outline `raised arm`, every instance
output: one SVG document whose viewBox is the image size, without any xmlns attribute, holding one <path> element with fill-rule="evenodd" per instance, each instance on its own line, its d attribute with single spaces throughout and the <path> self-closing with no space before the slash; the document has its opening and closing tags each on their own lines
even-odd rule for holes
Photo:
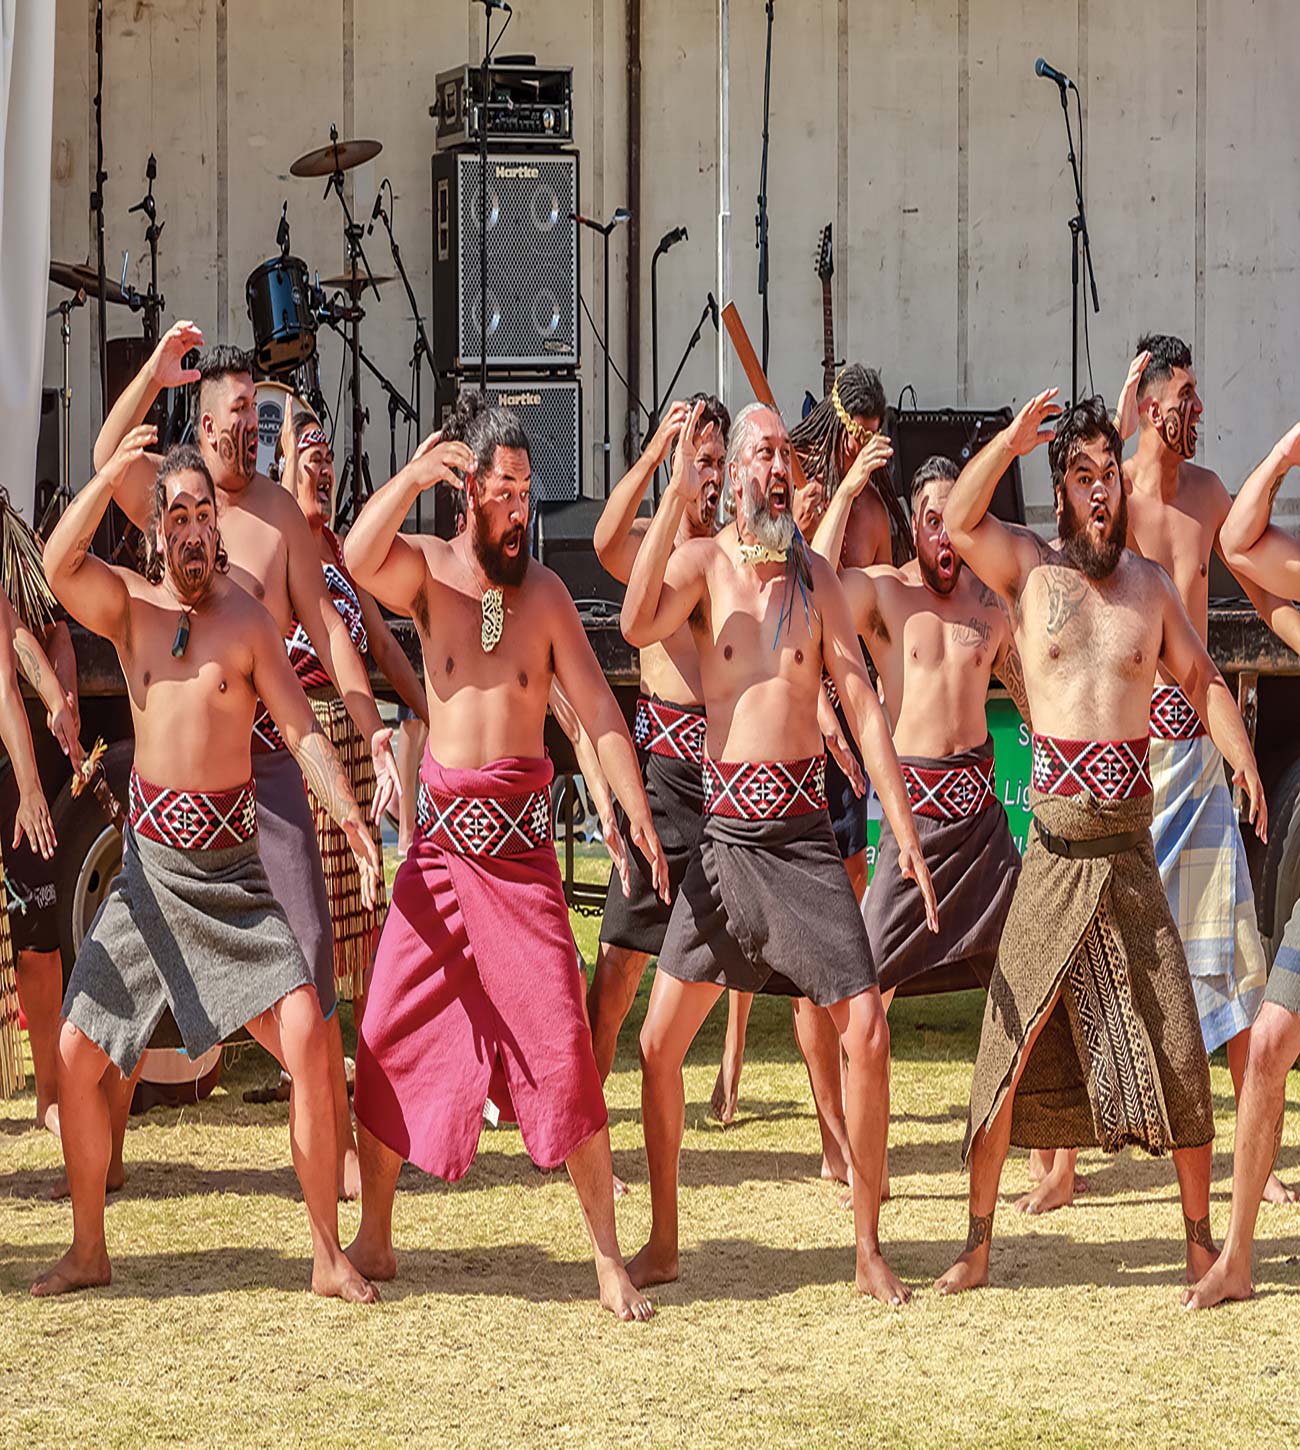
<svg viewBox="0 0 1300 1450">
<path fill-rule="evenodd" d="M 691 411 L 677 449 L 669 484 L 639 549 L 629 578 L 621 613 L 622 633 L 637 648 L 666 639 L 684 624 L 704 594 L 704 564 L 713 545 L 712 540 L 692 540 L 679 549 L 673 550 L 677 531 L 688 502 L 698 497 L 701 483 L 694 461 L 702 404 L 697 404 Z"/>
<path fill-rule="evenodd" d="M 593 545 L 601 566 L 613 577 L 623 583 L 628 581 L 640 542 L 635 528 L 638 510 L 655 471 L 667 456 L 672 441 L 688 420 L 690 409 L 685 402 L 675 401 L 670 406 L 643 452 L 612 491 L 594 530 Z"/>
<path fill-rule="evenodd" d="M 811 547 L 838 568 L 841 560 L 845 535 L 853 503 L 869 483 L 876 470 L 886 464 L 893 455 L 892 443 L 883 433 L 874 433 L 860 450 L 832 497 L 811 541 Z M 889 562 L 888 520 L 886 515 L 885 542 L 885 563 Z"/>
<path fill-rule="evenodd" d="M 192 321 L 179 321 L 160 340 L 147 363 L 120 395 L 107 416 L 94 445 L 94 461 L 97 469 L 103 468 L 129 434 L 140 425 L 162 388 L 195 383 L 199 377 L 197 370 L 183 368 L 182 360 L 186 353 L 204 343 L 202 334 Z M 155 454 L 144 454 L 125 474 L 118 486 L 115 500 L 137 527 L 147 525 L 151 503 L 151 490 L 160 459 Z"/>
<path fill-rule="evenodd" d="M 1011 603 L 1017 599 L 1031 570 L 1040 562 L 1043 547 L 1032 532 L 1005 524 L 988 512 L 997 485 L 1015 458 L 1024 456 L 1053 436 L 1046 423 L 1061 410 L 1053 402 L 1058 390 L 1053 388 L 1030 399 L 1009 426 L 998 434 L 964 467 L 945 504 L 943 518 L 953 546 L 980 579 Z"/>
<path fill-rule="evenodd" d="M 250 626 L 254 685 L 314 793 L 346 835 L 360 870 L 362 897 L 367 908 L 373 906 L 382 868 L 377 848 L 362 815 L 339 757 L 321 730 L 286 653 L 272 618 L 265 614 Z"/>
<path fill-rule="evenodd" d="M 1296 424 L 1272 449 L 1246 479 L 1220 530 L 1220 546 L 1226 563 L 1243 583 L 1247 578 L 1260 587 L 1289 600 L 1300 595 L 1300 542 L 1270 520 L 1273 504 L 1287 471 L 1300 462 L 1300 423 Z"/>
<path fill-rule="evenodd" d="M 122 637 L 129 605 L 129 591 L 121 570 L 89 554 L 97 527 L 124 478 L 139 473 L 139 465 L 157 432 L 150 424 L 131 429 L 101 471 L 77 493 L 57 523 L 44 548 L 44 564 L 52 592 L 67 611 L 93 631 L 117 643 Z"/>
<path fill-rule="evenodd" d="M 1244 787 L 1250 800 L 1250 818 L 1261 841 L 1267 841 L 1267 804 L 1247 729 L 1232 695 L 1191 622 L 1172 582 L 1164 572 L 1152 566 L 1160 589 L 1163 614 L 1162 662 L 1181 686 L 1207 728 L 1212 741 L 1231 766 L 1234 783 Z"/>
<path fill-rule="evenodd" d="M 417 595 L 424 585 L 427 568 L 420 545 L 400 533 L 401 526 L 417 497 L 440 481 L 460 489 L 475 470 L 474 454 L 464 443 L 442 441 L 437 432 L 422 442 L 409 463 L 367 501 L 348 533 L 344 546 L 346 565 L 358 583 L 390 609 L 410 615 Z"/>
<path fill-rule="evenodd" d="M 26 833 L 33 850 L 47 860 L 52 857 L 57 842 L 38 774 L 29 723 L 17 678 L 15 631 L 21 627 L 7 597 L 0 591 L 0 739 L 9 758 L 19 792 L 19 803 L 12 846 L 17 847 Z"/>
<path fill-rule="evenodd" d="M 1150 351 L 1143 351 L 1136 355 L 1130 364 L 1125 381 L 1121 389 L 1113 417 L 1113 421 L 1122 442 L 1126 442 L 1137 430 L 1139 420 L 1138 393 L 1142 375 L 1150 359 Z"/>
<path fill-rule="evenodd" d="M 822 626 L 822 644 L 824 665 L 836 686 L 850 727 L 858 743 L 867 775 L 871 780 L 898 843 L 902 875 L 915 880 L 925 899 L 927 921 L 932 932 L 938 929 L 937 905 L 930 876 L 922 853 L 902 773 L 880 702 L 870 685 L 844 593 L 830 563 L 818 557 L 814 558 L 814 593 Z"/>
<path fill-rule="evenodd" d="M 654 887 L 666 903 L 669 890 L 667 865 L 653 824 L 636 754 L 625 721 L 592 650 L 572 600 L 557 579 L 549 577 L 545 606 L 552 627 L 552 644 L 555 666 L 555 677 L 591 741 L 604 776 L 625 811 L 632 840 L 651 865 Z"/>
</svg>

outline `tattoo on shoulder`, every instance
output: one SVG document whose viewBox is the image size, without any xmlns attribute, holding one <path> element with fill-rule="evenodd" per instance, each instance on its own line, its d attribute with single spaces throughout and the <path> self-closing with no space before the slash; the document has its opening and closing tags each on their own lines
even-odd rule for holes
<svg viewBox="0 0 1300 1450">
<path fill-rule="evenodd" d="M 1048 572 L 1046 578 L 1047 602 L 1047 616 L 1045 624 L 1048 635 L 1058 635 L 1078 611 L 1087 592 L 1087 587 L 1083 579 L 1074 569 L 1056 568 Z"/>
<path fill-rule="evenodd" d="M 991 1241 L 992 1227 L 995 1214 L 991 1212 L 987 1215 L 982 1216 L 971 1214 L 969 1218 L 969 1226 L 965 1252 L 972 1252 Z"/>
<path fill-rule="evenodd" d="M 1045 541 L 1033 530 L 1025 526 L 1009 524 L 1005 525 L 1012 534 L 1031 545 L 1040 561 L 1046 561 L 1050 556 L 1051 551 Z"/>
<path fill-rule="evenodd" d="M 1210 1252 L 1215 1250 L 1210 1228 L 1210 1220 L 1208 1216 L 1195 1220 L 1184 1214 L 1185 1227 L 1187 1242 Z"/>
</svg>

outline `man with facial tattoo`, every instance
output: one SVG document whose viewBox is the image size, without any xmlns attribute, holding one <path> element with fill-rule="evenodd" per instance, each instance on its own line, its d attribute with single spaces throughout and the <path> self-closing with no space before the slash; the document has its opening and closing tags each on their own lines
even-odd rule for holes
<svg viewBox="0 0 1300 1450">
<path fill-rule="evenodd" d="M 183 367 L 185 355 L 204 341 L 195 324 L 182 320 L 167 331 L 144 368 L 121 393 L 95 443 L 96 466 L 105 464 L 128 431 L 141 422 L 161 388 L 197 383 L 197 444 L 216 486 L 220 522 L 231 565 L 230 578 L 268 609 L 288 639 L 299 624 L 372 755 L 378 781 L 372 813 L 379 820 L 398 787 L 388 728 L 383 727 L 370 690 L 366 668 L 327 589 L 316 542 L 294 498 L 256 471 L 257 408 L 249 354 L 218 346 L 201 357 L 197 370 Z M 262 858 L 267 874 L 311 966 L 325 1020 L 339 1148 L 339 1192 L 354 1198 L 359 1178 L 346 1083 L 334 975 L 334 947 L 327 891 L 312 811 L 300 770 L 260 711 L 254 725 L 252 749 Z M 147 452 L 124 474 L 115 500 L 137 526 L 147 526 L 157 456 Z"/>
<path fill-rule="evenodd" d="M 1053 389 L 1034 398 L 964 469 L 944 508 L 943 521 L 960 556 L 1010 607 L 1033 728 L 1030 802 L 1034 822 L 988 991 L 963 1152 L 971 1172 L 969 1231 L 965 1249 L 935 1287 L 947 1295 L 987 1284 L 993 1219 L 1002 1167 L 1011 1141 L 1028 1148 L 1137 1147 L 1174 1158 L 1184 1219 L 1188 1281 L 1195 1283 L 1215 1259 L 1208 1218 L 1213 1115 L 1207 1059 L 1185 955 L 1162 885 L 1151 840 L 1152 788 L 1148 761 L 1150 698 L 1158 667 L 1177 681 L 1249 794 L 1251 817 L 1263 838 L 1267 809 L 1250 742 L 1236 705 L 1164 570 L 1125 548 L 1127 513 L 1118 434 L 1100 397 L 1058 410 Z M 1048 441 L 1060 543 L 1049 546 L 1030 531 L 1002 523 L 987 512 L 998 482 L 1012 461 Z"/>
<path fill-rule="evenodd" d="M 809 552 L 793 526 L 791 440 L 775 410 L 755 403 L 734 422 L 727 458 L 727 482 L 734 499 L 735 520 L 714 537 L 676 542 L 681 518 L 702 487 L 695 460 L 701 408 L 692 409 L 666 494 L 636 557 L 622 612 L 623 631 L 639 649 L 689 628 L 695 642 L 707 723 L 703 770 L 706 823 L 673 908 L 641 1036 L 643 1112 L 653 1219 L 649 1241 L 628 1267 L 636 1284 L 675 1281 L 679 1266 L 677 1174 L 684 1119 L 682 1064 L 691 1042 L 723 990 L 759 991 L 779 972 L 797 993 L 829 1011 L 848 1055 L 846 1123 L 852 1171 L 857 1287 L 887 1304 L 900 1305 L 910 1296 L 881 1253 L 879 1230 L 881 1174 L 888 1117 L 888 1030 L 859 909 L 838 851 L 827 811 L 822 732 L 819 720 L 823 667 L 829 672 L 900 845 L 901 871 L 917 881 L 931 928 L 937 928 L 932 891 L 896 757 L 834 571 L 825 560 Z"/>
<path fill-rule="evenodd" d="M 227 577 L 228 565 L 217 523 L 217 491 L 202 456 L 191 446 L 174 447 L 155 472 L 143 575 L 101 561 L 88 552 L 106 508 L 144 464 L 154 428 L 129 430 L 101 471 L 69 504 L 44 550 L 50 586 L 70 614 L 114 643 L 125 676 L 135 738 L 122 866 L 79 951 L 66 994 L 58 1046 L 61 1133 L 73 1208 L 73 1246 L 31 1288 L 40 1297 L 108 1283 L 112 1275 L 105 1241 L 104 1200 L 111 1148 L 110 1089 L 133 1074 L 165 1009 L 169 1007 L 189 1057 L 196 1060 L 242 1025 L 292 1073 L 296 1087 L 289 1135 L 314 1241 L 311 1289 L 319 1294 L 372 1303 L 377 1295 L 344 1255 L 338 1241 L 335 1128 L 322 1016 L 307 962 L 261 866 L 249 743 L 255 708 L 263 700 L 294 759 L 343 829 L 359 864 L 363 897 L 372 902 L 382 867 L 337 757 L 321 732 L 285 653 L 280 627 L 264 607 Z"/>
<path fill-rule="evenodd" d="M 1151 771 L 1155 805 L 1153 836 L 1161 875 L 1186 952 L 1207 1053 L 1225 1045 L 1235 1093 L 1240 1100 L 1253 1022 L 1263 999 L 1267 971 L 1247 858 L 1222 758 L 1184 692 L 1162 667 L 1157 673 L 1151 708 Z M 1152 334 L 1141 339 L 1119 415 L 1120 436 L 1138 431 L 1138 449 L 1124 464 L 1129 547 L 1166 569 L 1202 641 L 1208 636 L 1209 561 L 1222 551 L 1219 535 L 1232 501 L 1218 474 L 1194 462 L 1204 410 L 1189 348 L 1177 337 Z M 1236 574 L 1261 617 L 1292 646 L 1300 649 L 1300 615 L 1291 603 L 1259 587 L 1247 574 Z M 1270 1172 L 1263 1198 L 1272 1203 L 1295 1202 L 1298 1196 Z"/>
<path fill-rule="evenodd" d="M 640 689 L 632 734 L 643 761 L 643 774 L 655 828 L 668 864 L 671 902 L 699 841 L 703 804 L 702 763 L 705 726 L 696 649 L 690 628 L 683 628 L 669 639 L 639 651 Z M 724 404 L 712 396 L 697 393 L 687 402 L 672 402 L 642 455 L 613 490 L 594 531 L 593 545 L 604 569 L 625 585 L 651 521 L 637 514 L 650 481 L 679 438 L 692 406 L 702 404 L 695 462 L 701 481 L 700 492 L 681 516 L 675 542 L 679 545 L 714 533 L 730 419 Z M 600 947 L 588 1001 L 597 1064 L 603 1080 L 612 1068 L 619 1032 L 632 1004 L 648 961 L 661 950 L 671 908 L 654 889 L 649 863 L 633 851 L 628 860 L 630 894 L 624 895 L 616 872 L 611 872 L 600 936 Z"/>
<path fill-rule="evenodd" d="M 475 1155 L 485 1109 L 518 1122 L 528 1154 L 544 1169 L 566 1165 L 576 1189 L 595 1253 L 601 1304 L 622 1320 L 649 1318 L 652 1304 L 630 1283 L 617 1242 L 607 1112 L 584 1006 L 585 981 L 576 953 L 550 830 L 552 765 L 543 748 L 543 723 L 553 684 L 558 683 L 594 747 L 601 770 L 626 811 L 629 838 L 647 861 L 656 890 L 667 895 L 667 874 L 630 737 L 564 585 L 550 570 L 529 561 L 530 442 L 513 413 L 479 402 L 459 441 L 427 439 L 410 463 L 368 501 L 346 538 L 345 557 L 353 576 L 382 603 L 415 619 L 423 651 L 429 724 L 412 847 L 395 880 L 359 1035 L 355 1097 L 363 1177 L 362 1223 L 348 1254 L 368 1278 L 391 1278 L 396 1272 L 391 1219 L 397 1177 L 404 1159 L 449 1181 L 463 1177 Z M 465 491 L 467 528 L 451 542 L 399 531 L 418 495 L 440 481 Z"/>
</svg>

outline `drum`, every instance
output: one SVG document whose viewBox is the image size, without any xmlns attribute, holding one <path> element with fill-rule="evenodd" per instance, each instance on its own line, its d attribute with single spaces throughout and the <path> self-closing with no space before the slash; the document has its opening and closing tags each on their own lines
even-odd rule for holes
<svg viewBox="0 0 1300 1450">
<path fill-rule="evenodd" d="M 311 308 L 311 291 L 308 268 L 300 258 L 287 255 L 265 261 L 251 273 L 246 282 L 246 301 L 253 333 L 256 359 L 259 370 L 273 374 L 291 370 L 314 354 L 316 347 L 315 318 Z"/>
<path fill-rule="evenodd" d="M 279 480 L 273 469 L 276 447 L 286 411 L 294 395 L 291 387 L 276 381 L 265 380 L 257 382 L 255 391 L 258 429 L 257 473 Z"/>
</svg>

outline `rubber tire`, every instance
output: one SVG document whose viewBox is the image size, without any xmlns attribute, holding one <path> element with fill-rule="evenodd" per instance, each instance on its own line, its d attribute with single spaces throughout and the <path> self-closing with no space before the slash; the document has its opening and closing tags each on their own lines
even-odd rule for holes
<svg viewBox="0 0 1300 1450">
<path fill-rule="evenodd" d="M 104 809 L 90 790 L 74 799 L 69 785 L 65 785 L 51 809 L 58 844 L 56 882 L 59 916 L 60 943 L 65 982 L 90 919 L 74 920 L 77 909 L 78 884 L 91 853 L 99 842 L 101 853 L 112 846 L 105 838 L 105 832 L 117 833 Z M 110 786 L 125 810 L 135 743 L 129 739 L 113 742 L 101 762 Z M 117 870 L 104 871 L 102 855 L 100 866 L 82 886 L 95 902 L 101 900 Z M 120 865 L 120 836 L 118 848 L 108 859 Z"/>
</svg>

